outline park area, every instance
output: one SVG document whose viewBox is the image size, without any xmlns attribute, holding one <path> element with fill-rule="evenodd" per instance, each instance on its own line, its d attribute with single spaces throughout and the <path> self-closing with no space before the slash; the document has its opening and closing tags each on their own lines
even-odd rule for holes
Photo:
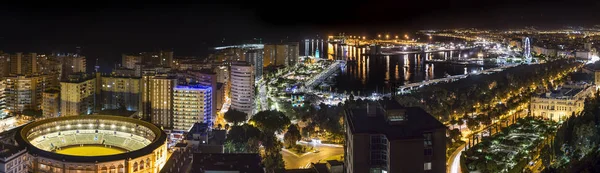
<svg viewBox="0 0 600 173">
<path fill-rule="evenodd" d="M 558 123 L 551 121 L 537 119 L 530 117 L 517 120 L 517 123 L 507 127 L 500 132 L 493 136 L 484 138 L 482 142 L 464 151 L 461 157 L 461 165 L 463 172 L 520 172 L 527 167 L 528 163 L 539 155 L 539 149 L 546 143 L 552 140 L 548 139 L 553 135 L 557 128 Z"/>
</svg>

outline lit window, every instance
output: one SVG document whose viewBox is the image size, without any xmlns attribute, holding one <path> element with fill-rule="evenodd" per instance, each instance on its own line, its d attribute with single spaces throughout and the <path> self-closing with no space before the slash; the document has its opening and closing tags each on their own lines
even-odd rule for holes
<svg viewBox="0 0 600 173">
<path fill-rule="evenodd" d="M 431 170 L 432 169 L 431 166 L 431 162 L 426 162 L 428 163 L 424 163 L 424 170 Z"/>
</svg>

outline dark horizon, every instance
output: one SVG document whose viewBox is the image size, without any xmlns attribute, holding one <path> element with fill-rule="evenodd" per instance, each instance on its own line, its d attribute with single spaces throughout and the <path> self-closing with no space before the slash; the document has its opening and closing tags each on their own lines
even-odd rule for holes
<svg viewBox="0 0 600 173">
<path fill-rule="evenodd" d="M 0 8 L 0 18 L 6 26 L 0 28 L 0 50 L 11 53 L 16 52 L 40 52 L 49 53 L 53 51 L 74 52 L 76 46 L 84 47 L 82 53 L 88 57 L 88 66 L 93 66 L 97 57 L 107 63 L 120 62 L 120 54 L 168 49 L 174 50 L 176 56 L 192 56 L 205 57 L 211 47 L 234 44 L 251 41 L 255 38 L 262 38 L 263 42 L 276 42 L 287 39 L 291 41 L 341 33 L 374 36 L 378 33 L 406 34 L 423 29 L 442 29 L 472 27 L 494 29 L 521 28 L 527 26 L 552 27 L 557 28 L 569 25 L 593 26 L 600 15 L 593 11 L 600 2 L 586 1 L 559 2 L 555 1 L 504 1 L 500 3 L 466 0 L 459 2 L 436 1 L 402 2 L 385 0 L 377 2 L 329 2 L 299 1 L 292 5 L 281 5 L 275 7 L 267 2 L 259 2 L 232 4 L 97 4 L 90 5 L 76 4 L 3 4 Z"/>
</svg>

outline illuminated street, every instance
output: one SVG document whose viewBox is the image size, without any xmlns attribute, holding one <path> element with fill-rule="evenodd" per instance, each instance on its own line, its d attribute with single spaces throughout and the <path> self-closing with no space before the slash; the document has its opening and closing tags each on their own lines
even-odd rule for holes
<svg viewBox="0 0 600 173">
<path fill-rule="evenodd" d="M 285 162 L 286 169 L 306 168 L 310 167 L 310 163 L 324 162 L 326 158 L 342 154 L 344 153 L 342 146 L 323 145 L 317 144 L 316 145 L 310 144 L 301 144 L 303 145 L 312 146 L 316 146 L 314 148 L 320 151 L 316 153 L 312 152 L 308 152 L 304 154 L 300 155 L 294 153 L 294 152 L 288 150 L 284 150 L 280 153 L 283 155 L 283 159 Z"/>
</svg>

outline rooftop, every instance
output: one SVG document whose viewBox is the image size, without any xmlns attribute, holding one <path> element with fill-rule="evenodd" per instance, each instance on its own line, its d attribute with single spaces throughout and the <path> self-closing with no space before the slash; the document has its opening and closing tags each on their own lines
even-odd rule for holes
<svg viewBox="0 0 600 173">
<path fill-rule="evenodd" d="M 561 99 L 567 99 L 572 98 L 578 94 L 579 93 L 586 89 L 586 88 L 584 85 L 580 87 L 578 86 L 580 85 L 572 85 L 568 86 L 560 87 L 559 88 L 550 92 L 541 94 L 537 97 L 542 98 Z"/>
<path fill-rule="evenodd" d="M 383 103 L 378 103 L 376 108 L 371 107 L 369 112 L 366 110 L 370 108 L 361 108 L 346 110 L 346 114 L 350 130 L 355 134 L 365 133 L 372 134 L 385 134 L 388 140 L 397 140 L 421 138 L 423 137 L 423 132 L 439 129 L 445 129 L 445 126 L 431 115 L 422 109 L 417 107 L 403 107 L 395 101 L 383 101 Z"/>
<path fill-rule="evenodd" d="M 195 85 L 178 85 L 174 88 L 176 89 L 189 90 L 210 90 L 212 89 L 211 86 L 207 86 L 198 84 L 193 84 Z"/>
<path fill-rule="evenodd" d="M 23 146 L 17 146 L 8 144 L 0 143 L 0 162 L 4 162 L 8 160 L 5 158 L 8 158 L 13 155 L 18 153 L 25 149 L 25 147 Z"/>
<path fill-rule="evenodd" d="M 84 73 L 75 73 L 70 75 L 69 75 L 66 80 L 62 80 L 61 82 L 68 83 L 79 83 L 87 81 L 93 79 L 94 77 L 95 76 Z"/>
<path fill-rule="evenodd" d="M 226 153 L 228 154 L 216 153 L 193 153 L 193 159 L 192 168 L 191 172 L 203 172 L 211 170 L 214 171 L 237 171 L 240 173 L 263 173 L 264 171 L 259 154 L 254 153 L 242 154 L 234 154 Z"/>
</svg>

